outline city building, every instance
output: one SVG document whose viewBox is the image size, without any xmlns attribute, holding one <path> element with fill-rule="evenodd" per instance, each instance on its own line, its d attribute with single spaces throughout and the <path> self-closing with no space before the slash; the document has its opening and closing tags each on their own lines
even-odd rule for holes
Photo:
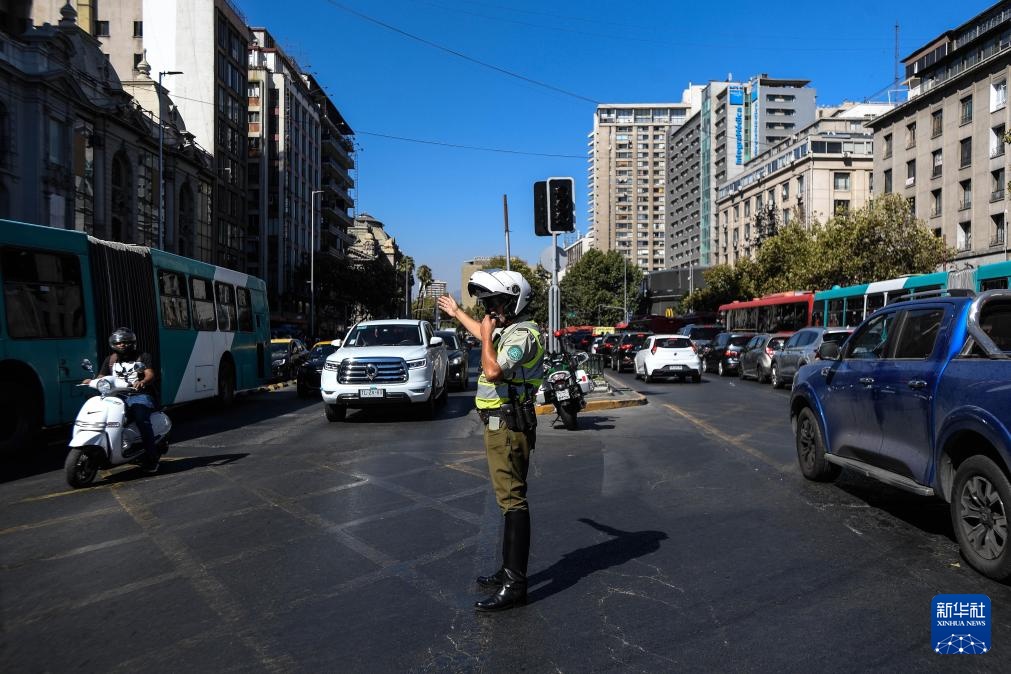
<svg viewBox="0 0 1011 674">
<path fill-rule="evenodd" d="M 1011 2 L 1003 0 L 967 21 L 927 42 L 903 60 L 909 98 L 899 106 L 869 123 L 875 140 L 874 183 L 876 192 L 901 194 L 908 199 L 917 218 L 923 219 L 931 230 L 957 251 L 953 263 L 955 269 L 1007 260 L 1007 201 L 1008 163 L 1004 139 L 1010 123 L 1006 89 L 1011 68 Z"/>
<path fill-rule="evenodd" d="M 587 251 L 595 247 L 595 242 L 593 230 L 589 230 L 586 234 L 581 236 L 574 241 L 563 248 L 565 255 L 565 267 L 567 268 L 577 263 Z"/>
<path fill-rule="evenodd" d="M 391 268 L 396 268 L 402 254 L 394 238 L 387 232 L 384 223 L 364 212 L 357 215 L 349 232 L 355 238 L 355 242 L 349 250 L 349 256 L 354 259 L 371 261 L 382 258 L 389 264 Z"/>
<path fill-rule="evenodd" d="M 97 39 L 77 25 L 77 11 L 68 3 L 62 6 L 59 23 L 30 27 L 28 14 L 6 17 L 5 25 L 28 29 L 16 35 L 0 34 L 0 217 L 85 232 L 104 239 L 159 247 L 185 255 L 210 260 L 211 249 L 211 194 L 214 177 L 210 156 L 194 143 L 166 90 L 150 77 L 149 65 L 142 60 L 133 80 L 123 83 L 108 63 Z M 163 109 L 164 171 L 159 171 L 159 129 L 157 115 L 149 111 Z M 161 225 L 159 196 L 164 193 L 164 229 Z"/>
<path fill-rule="evenodd" d="M 319 107 L 321 159 L 320 187 L 323 191 L 319 207 L 322 218 L 319 223 L 320 243 L 317 250 L 338 259 L 344 258 L 348 248 L 356 240 L 347 232 L 353 224 L 355 204 L 353 194 L 355 183 L 352 173 L 355 169 L 354 132 L 315 77 L 310 74 L 306 76 L 311 95 Z"/>
<path fill-rule="evenodd" d="M 687 90 L 682 103 L 601 104 L 596 107 L 593 129 L 589 135 L 589 160 L 588 176 L 589 226 L 593 233 L 595 246 L 603 251 L 618 250 L 631 262 L 646 270 L 666 268 L 666 186 L 667 142 L 671 128 L 682 125 L 692 111 Z"/>
<path fill-rule="evenodd" d="M 762 242 L 796 217 L 807 223 L 817 220 L 823 222 L 834 214 L 863 206 L 870 196 L 873 165 L 873 136 L 864 125 L 867 120 L 890 109 L 890 104 L 845 104 L 838 108 L 820 110 L 824 117 L 755 157 L 738 176 L 718 185 L 715 199 L 710 258 L 712 264 L 734 264 L 744 257 L 753 258 Z"/>
<path fill-rule="evenodd" d="M 684 268 L 716 264 L 714 251 L 722 242 L 711 240 L 714 230 L 714 202 L 717 186 L 740 174 L 748 163 L 772 146 L 814 121 L 816 90 L 808 86 L 808 80 L 771 78 L 763 73 L 745 82 L 713 82 L 698 88 L 696 113 L 681 126 L 671 130 L 669 141 L 668 202 L 668 254 L 670 266 Z"/>
<path fill-rule="evenodd" d="M 79 26 L 102 43 L 102 51 L 108 55 L 110 63 L 123 80 L 133 79 L 138 65 L 144 57 L 143 24 L 143 0 L 29 0 L 33 21 L 37 26 L 59 17 L 62 7 L 69 4 L 78 12 L 77 22 Z"/>
<path fill-rule="evenodd" d="M 247 111 L 248 127 L 248 212 L 247 271 L 266 280 L 273 323 L 286 324 L 294 322 L 294 316 L 307 314 L 310 302 L 309 289 L 306 282 L 313 250 L 319 250 L 321 202 L 317 193 L 321 184 L 320 109 L 298 64 L 280 48 L 273 36 L 264 28 L 251 28 L 252 40 L 248 54 Z"/>
</svg>

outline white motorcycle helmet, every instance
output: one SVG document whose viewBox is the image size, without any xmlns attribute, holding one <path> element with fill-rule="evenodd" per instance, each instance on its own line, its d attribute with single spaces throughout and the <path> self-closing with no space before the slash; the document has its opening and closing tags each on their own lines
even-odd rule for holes
<svg viewBox="0 0 1011 674">
<path fill-rule="evenodd" d="M 528 282 L 519 272 L 496 269 L 487 269 L 474 272 L 468 281 L 468 292 L 487 306 L 491 304 L 496 304 L 503 298 L 507 298 L 509 302 L 507 312 L 510 317 L 518 316 L 526 309 L 532 298 L 532 290 Z"/>
</svg>

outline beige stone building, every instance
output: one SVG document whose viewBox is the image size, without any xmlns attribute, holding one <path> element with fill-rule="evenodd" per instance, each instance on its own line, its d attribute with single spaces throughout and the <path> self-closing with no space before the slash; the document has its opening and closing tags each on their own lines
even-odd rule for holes
<svg viewBox="0 0 1011 674">
<path fill-rule="evenodd" d="M 491 262 L 491 257 L 477 257 L 470 260 L 465 261 L 461 268 L 461 306 L 466 310 L 471 309 L 477 305 L 477 299 L 468 293 L 468 282 L 472 274 L 477 271 L 485 268 Z"/>
<path fill-rule="evenodd" d="M 964 268 L 1008 259 L 1006 238 L 1008 163 L 1003 138 L 1009 126 L 1007 88 L 1011 67 L 1011 1 L 997 3 L 960 26 L 947 31 L 919 48 L 904 60 L 909 100 L 870 123 L 875 139 L 874 185 L 877 192 L 894 192 L 904 196 L 912 203 L 916 216 L 926 221 L 928 227 L 958 251 L 954 263 Z"/>
<path fill-rule="evenodd" d="M 873 164 L 873 142 L 871 133 L 864 125 L 868 118 L 891 108 L 881 104 L 850 104 L 837 109 L 818 110 L 822 118 L 753 159 L 739 176 L 717 186 L 711 240 L 716 243 L 709 256 L 713 264 L 733 264 L 745 257 L 753 257 L 764 238 L 773 234 L 777 228 L 798 217 L 809 223 L 813 220 L 825 221 L 835 213 L 864 206 L 870 195 Z"/>
<path fill-rule="evenodd" d="M 589 135 L 589 224 L 594 236 L 595 246 L 602 251 L 618 250 L 632 263 L 647 271 L 666 268 L 666 184 L 667 140 L 672 127 L 680 126 L 691 113 L 691 104 L 687 100 L 680 103 L 600 104 L 595 111 L 593 131 Z"/>
</svg>

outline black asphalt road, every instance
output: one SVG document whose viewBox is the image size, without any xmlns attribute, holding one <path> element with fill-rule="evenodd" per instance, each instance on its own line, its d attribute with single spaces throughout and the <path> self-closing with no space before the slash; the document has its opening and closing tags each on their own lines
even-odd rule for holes
<svg viewBox="0 0 1011 674">
<path fill-rule="evenodd" d="M 977 575 L 960 560 L 945 507 L 847 474 L 832 485 L 807 483 L 797 471 L 784 391 L 710 375 L 700 384 L 642 383 L 622 374 L 620 379 L 648 395 L 649 405 L 582 415 L 578 432 L 567 432 L 543 416 L 531 473 L 532 537 L 530 605 L 501 614 L 476 614 L 470 606 L 482 595 L 471 579 L 497 568 L 501 518 L 490 493 L 471 392 L 453 394 L 434 422 L 395 410 L 354 413 L 343 423 L 326 423 L 319 403 L 299 400 L 292 388 L 243 398 L 226 413 L 200 406 L 175 410 L 174 444 L 160 475 L 148 477 L 123 467 L 89 490 L 67 491 L 56 447 L 25 467 L 4 466 L 9 479 L 0 485 L 0 671 L 362 671 L 718 671 L 1006 670 L 1011 640 L 1011 590 Z M 937 656 L 930 651 L 930 601 L 938 593 L 989 594 L 996 619 L 992 652 L 983 656 Z"/>
</svg>

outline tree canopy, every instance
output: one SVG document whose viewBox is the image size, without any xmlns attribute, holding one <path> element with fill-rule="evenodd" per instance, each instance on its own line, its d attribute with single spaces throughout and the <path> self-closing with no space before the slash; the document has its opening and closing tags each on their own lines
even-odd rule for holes
<svg viewBox="0 0 1011 674">
<path fill-rule="evenodd" d="M 602 252 L 593 248 L 585 252 L 576 263 L 567 268 L 565 275 L 560 284 L 563 322 L 573 325 L 595 325 L 599 323 L 614 323 L 621 319 L 625 303 L 623 288 L 627 291 L 627 307 L 631 314 L 641 299 L 642 270 L 634 263 L 625 264 L 625 257 L 617 251 Z"/>
</svg>

